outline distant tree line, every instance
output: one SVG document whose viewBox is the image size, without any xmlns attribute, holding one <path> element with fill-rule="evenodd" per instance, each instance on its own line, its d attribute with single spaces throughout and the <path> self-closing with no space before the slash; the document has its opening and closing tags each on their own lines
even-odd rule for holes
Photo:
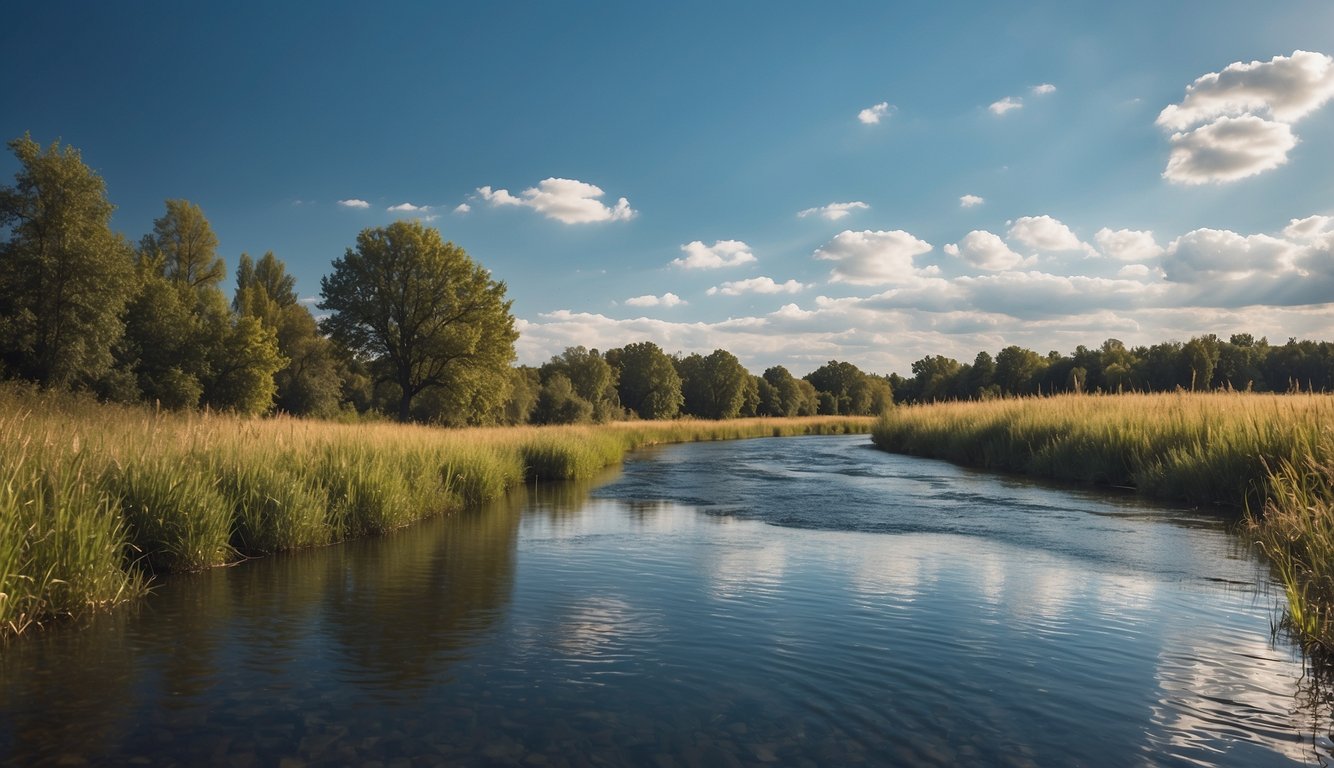
<svg viewBox="0 0 1334 768">
<path fill-rule="evenodd" d="M 1334 391 L 1334 343 L 1292 339 L 1278 346 L 1248 334 L 1233 334 L 1225 341 L 1210 333 L 1184 343 L 1172 341 L 1148 346 L 1127 347 L 1118 339 L 1108 339 L 1095 349 L 1079 345 L 1070 356 L 1053 351 L 1043 355 L 1020 346 L 1008 346 L 993 356 L 982 350 L 970 364 L 942 356 L 927 356 L 911 364 L 912 377 L 889 376 L 897 403 L 915 403 L 1078 392 L 1154 392 L 1180 390 L 1293 391 Z"/>
<path fill-rule="evenodd" d="M 150 230 L 135 243 L 110 229 L 112 207 L 102 179 L 84 164 L 78 151 L 55 142 L 45 149 L 26 135 L 8 143 L 21 166 L 12 186 L 0 187 L 0 377 L 32 381 L 44 388 L 89 390 L 105 400 L 153 403 L 166 408 L 208 408 L 252 414 L 280 413 L 323 418 L 389 417 L 448 425 L 594 422 L 628 418 L 650 419 L 877 414 L 895 404 L 1073 392 L 1228 388 L 1240 390 L 1334 390 L 1334 346 L 1292 339 L 1280 347 L 1240 334 L 1225 342 L 1211 336 L 1130 349 L 1113 338 L 1094 351 L 1081 346 L 1070 356 L 1007 346 L 993 358 L 983 351 L 970 364 L 930 355 L 912 364 L 912 377 L 870 375 L 848 362 L 831 361 L 799 379 L 780 365 L 754 376 L 727 350 L 671 356 L 649 340 L 604 351 L 573 346 L 541 366 L 513 366 L 516 333 L 505 286 L 434 229 L 409 220 L 363 231 L 321 281 L 319 322 L 298 295 L 293 277 L 271 251 L 256 259 L 241 253 L 230 303 L 221 290 L 228 273 L 215 236 L 199 205 L 170 199 Z"/>
</svg>

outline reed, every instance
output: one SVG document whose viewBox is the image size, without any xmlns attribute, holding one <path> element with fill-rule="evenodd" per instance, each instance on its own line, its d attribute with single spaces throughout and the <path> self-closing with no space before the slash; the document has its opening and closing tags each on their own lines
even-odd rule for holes
<svg viewBox="0 0 1334 768">
<path fill-rule="evenodd" d="M 749 419 L 726 421 L 628 422 L 593 426 L 483 428 L 456 430 L 389 424 L 343 424 L 282 418 L 250 419 L 212 413 L 166 413 L 142 408 L 99 404 L 86 397 L 40 391 L 12 384 L 0 386 L 0 630 L 10 635 L 42 621 L 142 595 L 151 574 L 196 570 L 257 556 L 394 530 L 424 517 L 483 504 L 520 485 L 589 478 L 639 446 L 662 443 L 781 435 L 869 432 L 870 418 Z"/>
</svg>

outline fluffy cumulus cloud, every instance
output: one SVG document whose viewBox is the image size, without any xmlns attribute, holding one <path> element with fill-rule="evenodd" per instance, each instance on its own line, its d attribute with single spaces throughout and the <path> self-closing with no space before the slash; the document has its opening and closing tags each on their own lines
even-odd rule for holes
<svg viewBox="0 0 1334 768">
<path fill-rule="evenodd" d="M 1289 241 L 1263 234 L 1244 236 L 1231 231 L 1202 228 L 1185 234 L 1170 243 L 1162 259 L 1162 265 L 1168 279 L 1180 283 L 1194 283 L 1244 280 L 1290 272 L 1294 269 L 1298 248 Z"/>
<path fill-rule="evenodd" d="M 1095 241 L 1100 252 L 1107 257 L 1123 262 L 1145 262 L 1156 258 L 1163 253 L 1163 249 L 1156 241 L 1152 232 L 1126 229 L 1114 230 L 1104 227 L 1095 234 Z"/>
<path fill-rule="evenodd" d="M 456 206 L 453 210 L 453 212 L 460 215 L 469 213 L 471 210 L 471 205 L 465 202 Z"/>
<path fill-rule="evenodd" d="M 762 276 L 743 280 L 726 282 L 718 286 L 711 287 L 707 291 L 707 295 L 739 296 L 745 294 L 779 294 L 783 293 L 794 294 L 799 292 L 808 287 L 796 280 L 790 279 L 783 283 L 779 283 L 766 276 Z"/>
<path fill-rule="evenodd" d="M 1056 85 L 1049 83 L 1042 83 L 1031 88 L 1030 90 L 1033 95 L 1038 96 L 1048 95 L 1057 91 Z"/>
<path fill-rule="evenodd" d="M 1301 219 L 1292 219 L 1287 227 L 1283 231 L 1284 237 L 1294 240 L 1303 241 L 1310 241 L 1334 232 L 1334 216 L 1314 215 Z"/>
<path fill-rule="evenodd" d="M 1039 251 L 1057 252 L 1066 251 L 1089 251 L 1090 247 L 1084 243 L 1063 223 L 1047 214 L 1034 217 L 1021 217 L 1012 224 L 1008 234 L 1009 239 Z"/>
<path fill-rule="evenodd" d="M 1283 165 L 1299 140 L 1290 126 L 1334 98 L 1334 59 L 1323 54 L 1297 50 L 1290 56 L 1275 56 L 1270 61 L 1234 62 L 1220 72 L 1204 74 L 1188 86 L 1182 102 L 1164 107 L 1155 123 L 1170 131 L 1171 152 L 1163 177 L 1172 182 L 1186 184 L 1224 183 L 1246 178 Z"/>
<path fill-rule="evenodd" d="M 861 110 L 858 114 L 858 119 L 861 123 L 869 125 L 877 124 L 891 111 L 891 106 L 886 102 L 881 102 L 869 107 Z"/>
<path fill-rule="evenodd" d="M 407 202 L 398 204 L 389 207 L 385 210 L 392 213 L 427 213 L 431 211 L 431 206 L 420 206 Z"/>
<path fill-rule="evenodd" d="M 798 218 L 805 218 L 811 216 L 817 216 L 829 221 L 837 221 L 849 216 L 854 210 L 863 210 L 871 208 L 868 204 L 860 201 L 842 203 L 833 203 L 823 206 L 805 209 L 797 213 Z"/>
<path fill-rule="evenodd" d="M 629 306 L 640 307 L 661 307 L 670 308 L 688 303 L 674 293 L 668 292 L 660 296 L 650 295 L 644 295 L 626 299 L 624 303 Z"/>
<path fill-rule="evenodd" d="M 629 220 L 637 214 L 626 198 L 622 197 L 612 206 L 605 205 L 601 199 L 605 193 L 599 186 L 572 179 L 548 178 L 525 190 L 517 197 L 505 189 L 494 189 L 488 186 L 478 188 L 477 193 L 493 206 L 513 206 L 530 208 L 551 219 L 568 224 L 590 223 Z"/>
<path fill-rule="evenodd" d="M 369 202 L 361 199 L 351 198 L 336 201 L 338 205 L 346 208 L 361 209 L 367 209 L 371 206 Z"/>
<path fill-rule="evenodd" d="M 991 113 L 998 116 L 1002 116 L 1011 111 L 1021 109 L 1023 105 L 1022 99 L 1008 96 L 991 104 L 987 107 Z"/>
<path fill-rule="evenodd" d="M 972 208 L 983 204 L 985 201 L 983 197 L 971 194 L 965 194 L 959 198 L 960 206 L 963 208 Z"/>
<path fill-rule="evenodd" d="M 687 269 L 714 269 L 737 266 L 757 261 L 746 242 L 735 240 L 721 240 L 708 247 L 701 241 L 693 241 L 681 246 L 681 251 L 687 255 L 673 260 L 672 265 Z"/>
<path fill-rule="evenodd" d="M 1296 145 L 1297 140 L 1289 125 L 1250 115 L 1223 117 L 1189 132 L 1174 134 L 1171 139 L 1172 147 L 1163 177 L 1173 182 L 1190 185 L 1236 181 L 1273 169 L 1287 162 L 1289 151 Z"/>
<path fill-rule="evenodd" d="M 814 252 L 817 259 L 835 262 L 830 276 L 832 281 L 864 285 L 882 285 L 900 283 L 922 273 L 913 264 L 914 257 L 931 251 L 934 246 L 904 231 L 855 231 L 845 230 Z"/>
<path fill-rule="evenodd" d="M 970 232 L 956 244 L 945 245 L 943 249 L 947 254 L 961 259 L 974 266 L 989 271 L 1008 270 L 1019 266 L 1025 262 L 1024 257 L 1010 249 L 999 235 L 983 230 L 975 230 Z"/>
</svg>

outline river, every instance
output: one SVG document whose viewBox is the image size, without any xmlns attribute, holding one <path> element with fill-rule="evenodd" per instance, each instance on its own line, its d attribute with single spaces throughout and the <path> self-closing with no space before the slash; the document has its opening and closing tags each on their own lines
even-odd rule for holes
<svg viewBox="0 0 1334 768">
<path fill-rule="evenodd" d="M 0 650 L 0 762 L 17 765 L 380 765 L 668 766 L 1016 765 L 1310 765 L 1330 760 L 1328 693 L 1306 675 L 1298 652 L 1270 632 L 1282 590 L 1218 515 L 1146 504 L 1132 497 L 1073 490 L 875 451 L 864 436 L 767 439 L 681 445 L 641 451 L 594 483 L 526 488 L 485 509 L 424 522 L 391 535 L 160 581 L 152 596 L 134 605 L 18 638 Z"/>
</svg>

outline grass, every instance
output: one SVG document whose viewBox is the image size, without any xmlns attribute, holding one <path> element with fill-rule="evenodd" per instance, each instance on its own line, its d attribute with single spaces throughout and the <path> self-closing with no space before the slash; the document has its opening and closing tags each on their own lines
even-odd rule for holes
<svg viewBox="0 0 1334 768">
<path fill-rule="evenodd" d="M 141 408 L 99 404 L 87 398 L 0 385 L 0 634 L 16 634 L 36 624 L 143 595 L 153 574 L 198 570 L 258 556 L 390 531 L 425 517 L 483 504 L 517 487 L 556 481 L 588 479 L 635 448 L 652 444 L 784 435 L 866 433 L 873 419 L 825 417 L 720 421 L 628 422 L 591 426 L 482 428 L 458 430 L 388 424 L 351 425 L 283 418 L 251 419 L 209 413 L 163 413 Z"/>
<path fill-rule="evenodd" d="M 1288 596 L 1285 624 L 1306 647 L 1330 658 L 1334 651 L 1334 396 L 1317 394 L 1183 393 L 1161 394 L 1083 395 L 941 404 L 900 408 L 881 418 L 872 431 L 873 443 L 884 450 L 946 459 L 962 464 L 1072 482 L 1129 488 L 1151 498 L 1196 504 L 1246 508 L 1248 536 L 1268 554 Z"/>
</svg>

